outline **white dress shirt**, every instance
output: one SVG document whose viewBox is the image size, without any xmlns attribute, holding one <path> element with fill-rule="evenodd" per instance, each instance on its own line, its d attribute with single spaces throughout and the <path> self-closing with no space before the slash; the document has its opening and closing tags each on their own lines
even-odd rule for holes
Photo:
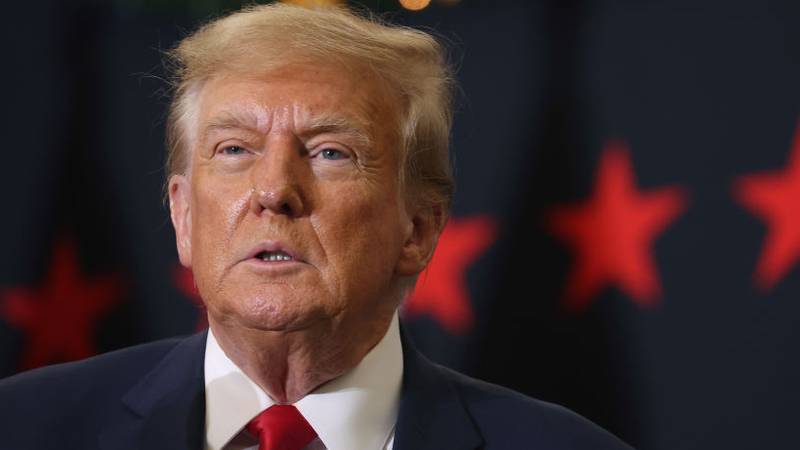
<svg viewBox="0 0 800 450">
<path fill-rule="evenodd" d="M 318 388 L 294 404 L 319 436 L 305 448 L 311 450 L 392 450 L 403 368 L 398 318 L 396 312 L 386 334 L 355 368 Z M 209 450 L 258 450 L 257 439 L 243 428 L 257 414 L 276 403 L 262 389 L 236 366 L 222 350 L 210 329 L 205 348 L 205 381 L 206 415 L 205 448 Z"/>
</svg>

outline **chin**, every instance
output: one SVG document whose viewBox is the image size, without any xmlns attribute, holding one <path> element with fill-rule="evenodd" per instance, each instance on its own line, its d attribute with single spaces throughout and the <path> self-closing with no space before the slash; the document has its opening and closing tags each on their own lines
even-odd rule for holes
<svg viewBox="0 0 800 450">
<path fill-rule="evenodd" d="M 324 319 L 325 315 L 320 308 L 291 299 L 273 297 L 266 299 L 256 297 L 242 304 L 234 305 L 227 314 L 223 314 L 223 321 L 231 325 L 243 327 L 249 329 L 265 331 L 290 331 L 299 330 L 310 327 Z"/>
</svg>

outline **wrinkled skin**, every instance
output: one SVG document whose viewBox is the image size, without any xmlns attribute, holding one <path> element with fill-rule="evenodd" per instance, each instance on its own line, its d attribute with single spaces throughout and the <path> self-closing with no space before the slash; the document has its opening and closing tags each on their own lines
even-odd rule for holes
<svg viewBox="0 0 800 450">
<path fill-rule="evenodd" d="M 169 182 L 170 206 L 181 264 L 192 268 L 200 294 L 208 308 L 210 326 L 226 354 L 277 401 L 292 402 L 355 365 L 381 339 L 402 296 L 401 281 L 421 271 L 433 253 L 442 218 L 428 210 L 415 210 L 407 201 L 398 180 L 400 169 L 396 145 L 397 99 L 373 77 L 360 77 L 336 68 L 292 64 L 264 75 L 220 74 L 207 81 L 201 89 L 192 130 L 190 166 L 185 174 L 174 175 Z M 280 250 L 291 256 L 291 261 L 264 261 L 255 255 L 262 250 Z"/>
</svg>

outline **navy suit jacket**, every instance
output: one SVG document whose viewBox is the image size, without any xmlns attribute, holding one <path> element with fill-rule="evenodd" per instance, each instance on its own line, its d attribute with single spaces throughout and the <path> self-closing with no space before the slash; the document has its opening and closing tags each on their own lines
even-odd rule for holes
<svg viewBox="0 0 800 450">
<path fill-rule="evenodd" d="M 205 406 L 203 369 L 206 335 L 205 331 L 184 339 L 170 339 L 129 348 L 81 361 L 47 367 L 0 380 L 0 448 L 12 450 L 93 449 L 199 450 L 203 448 Z M 463 450 L 486 449 L 583 450 L 631 450 L 625 444 L 590 422 L 564 408 L 532 399 L 510 390 L 473 379 L 430 362 L 417 351 L 403 333 L 404 376 L 394 444 L 394 450 Z"/>
</svg>

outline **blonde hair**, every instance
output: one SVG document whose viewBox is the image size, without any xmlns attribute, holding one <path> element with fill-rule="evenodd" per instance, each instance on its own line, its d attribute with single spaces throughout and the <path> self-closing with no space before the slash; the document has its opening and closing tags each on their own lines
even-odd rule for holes
<svg viewBox="0 0 800 450">
<path fill-rule="evenodd" d="M 222 71 L 268 71 L 292 63 L 312 62 L 333 64 L 354 70 L 368 70 L 392 90 L 401 101 L 400 120 L 395 134 L 400 140 L 398 147 L 402 170 L 398 175 L 407 193 L 407 199 L 423 207 L 440 207 L 445 215 L 452 200 L 454 185 L 449 155 L 449 136 L 452 120 L 453 78 L 442 47 L 431 35 L 414 29 L 386 24 L 375 18 L 356 14 L 339 7 L 308 8 L 277 3 L 252 6 L 208 23 L 183 40 L 168 55 L 174 74 L 174 93 L 167 122 L 167 176 L 184 172 L 188 169 L 189 144 L 194 138 L 190 133 L 190 126 L 196 113 L 198 94 L 206 80 Z"/>
</svg>

